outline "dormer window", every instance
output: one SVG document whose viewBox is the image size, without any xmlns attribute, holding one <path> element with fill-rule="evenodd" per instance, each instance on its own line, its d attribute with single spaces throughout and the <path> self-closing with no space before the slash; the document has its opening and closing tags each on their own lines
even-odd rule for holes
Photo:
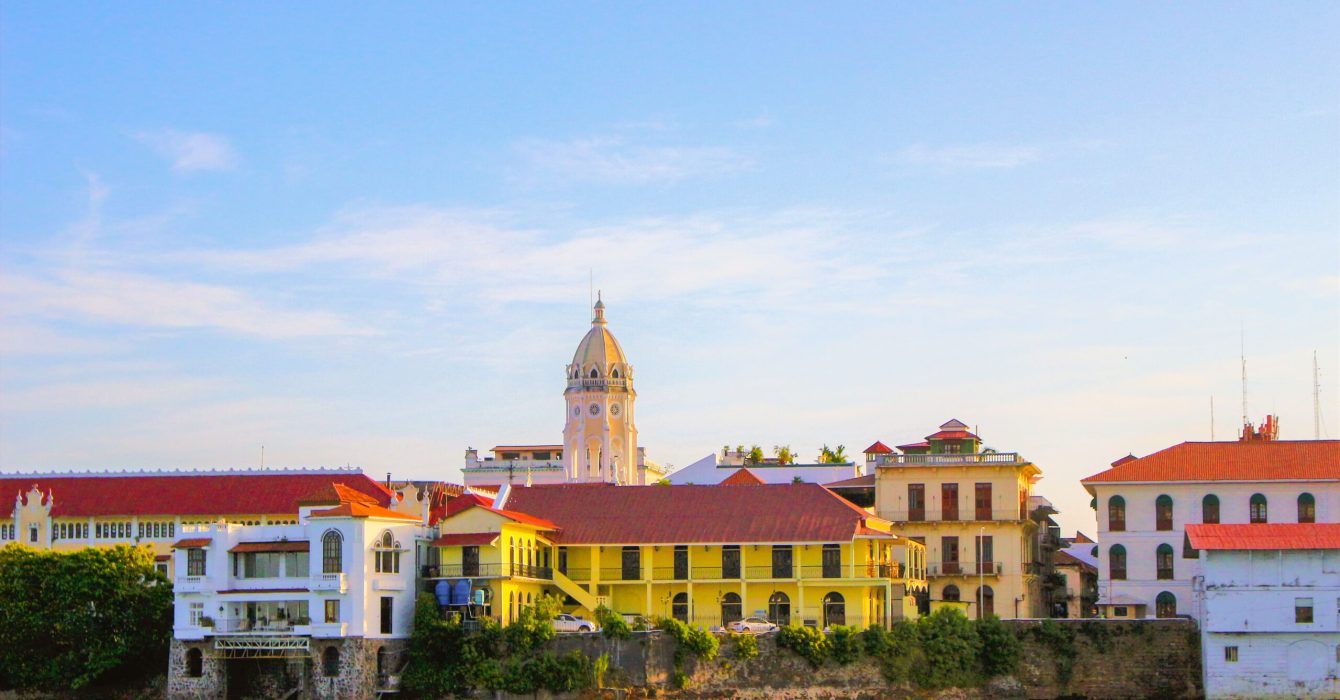
<svg viewBox="0 0 1340 700">
<path fill-rule="evenodd" d="M 621 376 L 618 369 L 614 369 L 611 374 L 612 378 L 617 379 Z"/>
<path fill-rule="evenodd" d="M 593 368 L 592 368 L 589 375 L 592 379 L 598 378 L 598 373 L 597 369 Z"/>
<path fill-rule="evenodd" d="M 389 530 L 384 532 L 374 547 L 374 555 L 377 573 L 400 573 L 400 550 L 399 543 L 394 540 L 392 534 Z"/>
</svg>

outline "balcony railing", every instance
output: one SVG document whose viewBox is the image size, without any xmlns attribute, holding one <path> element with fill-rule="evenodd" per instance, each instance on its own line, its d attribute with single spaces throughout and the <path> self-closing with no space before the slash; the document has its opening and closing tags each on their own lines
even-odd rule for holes
<svg viewBox="0 0 1340 700">
<path fill-rule="evenodd" d="M 316 573 L 311 575 L 311 589 L 315 591 L 337 591 L 342 592 L 346 590 L 347 585 L 344 573 Z"/>
<path fill-rule="evenodd" d="M 837 567 L 818 565 L 794 565 L 790 567 L 757 566 L 745 567 L 695 566 L 687 570 L 670 567 L 656 567 L 651 570 L 652 581 L 680 581 L 735 580 L 742 578 L 742 573 L 751 579 L 838 578 L 902 578 L 908 575 L 909 569 L 905 564 L 894 562 L 879 564 L 858 564 L 854 571 L 847 562 Z M 606 567 L 599 570 L 601 582 L 642 581 L 642 570 L 625 570 L 621 567 Z M 565 575 L 574 581 L 589 582 L 592 569 L 570 567 Z"/>
<path fill-rule="evenodd" d="M 591 378 L 568 379 L 567 387 L 571 388 L 604 387 L 615 387 L 626 388 L 628 385 L 628 380 L 624 378 Z"/>
<path fill-rule="evenodd" d="M 486 578 L 519 577 L 548 580 L 553 578 L 553 568 L 517 563 L 506 564 L 494 563 L 481 563 L 468 565 L 455 564 L 445 565 L 428 565 L 422 567 L 422 578 L 430 579 L 445 578 Z"/>
<path fill-rule="evenodd" d="M 1006 453 L 926 454 L 893 454 L 881 455 L 872 462 L 877 466 L 940 465 L 989 464 L 1005 465 L 1026 464 L 1026 460 L 1017 453 L 1009 452 Z"/>
<path fill-rule="evenodd" d="M 640 566 L 638 567 L 604 567 L 600 568 L 600 578 L 602 582 L 607 581 L 637 581 L 642 580 L 642 570 Z"/>
<path fill-rule="evenodd" d="M 174 589 L 179 592 L 199 592 L 205 589 L 207 578 L 204 576 L 179 576 L 174 583 Z"/>
<path fill-rule="evenodd" d="M 956 514 L 951 511 L 950 517 L 946 518 L 944 513 L 937 509 L 927 509 L 923 511 L 913 511 L 905 510 L 887 512 L 886 519 L 898 522 L 960 522 L 1023 521 L 1029 519 L 1017 508 L 1010 508 L 988 511 L 979 511 L 972 509 L 960 511 Z"/>
<path fill-rule="evenodd" d="M 311 629 L 309 624 L 296 624 L 291 620 L 253 620 L 245 618 L 223 618 L 215 621 L 213 629 L 215 634 L 280 633 L 309 634 Z"/>
<path fill-rule="evenodd" d="M 962 561 L 958 562 L 929 562 L 928 567 L 928 576 L 954 576 L 958 575 L 969 576 L 987 575 L 996 576 L 1003 573 L 1003 562 L 979 562 Z"/>
</svg>

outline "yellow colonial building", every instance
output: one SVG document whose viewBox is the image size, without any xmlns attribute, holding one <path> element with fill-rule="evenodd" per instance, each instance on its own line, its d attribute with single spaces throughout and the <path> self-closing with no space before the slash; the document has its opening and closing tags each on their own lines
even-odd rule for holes
<svg viewBox="0 0 1340 700">
<path fill-rule="evenodd" d="M 929 558 L 930 599 L 926 607 L 962 603 L 972 618 L 985 613 L 1007 618 L 1045 617 L 1048 613 L 1042 590 L 1045 530 L 1041 531 L 1030 506 L 1033 484 L 1040 479 L 1041 470 L 1018 453 L 983 451 L 981 440 L 963 423 L 952 419 L 923 441 L 899 446 L 897 451 L 877 442 L 866 450 L 868 477 L 828 485 L 839 493 L 850 494 L 859 501 L 860 484 L 873 488 L 873 510 L 879 517 L 892 522 L 899 533 L 924 544 Z"/>
<path fill-rule="evenodd" d="M 552 485 L 504 488 L 495 502 L 468 496 L 439 525 L 440 564 L 430 568 L 442 603 L 462 606 L 462 613 L 488 615 L 505 623 L 514 619 L 521 608 L 547 592 L 565 597 L 569 611 L 589 617 L 599 604 L 626 615 L 675 618 L 703 627 L 722 626 L 743 617 L 760 616 L 781 624 L 884 626 L 895 620 L 916 616 L 916 596 L 926 590 L 925 547 L 890 532 L 889 523 L 849 504 L 817 484 L 736 484 L 709 486 L 655 486 L 632 488 L 601 484 Z"/>
</svg>

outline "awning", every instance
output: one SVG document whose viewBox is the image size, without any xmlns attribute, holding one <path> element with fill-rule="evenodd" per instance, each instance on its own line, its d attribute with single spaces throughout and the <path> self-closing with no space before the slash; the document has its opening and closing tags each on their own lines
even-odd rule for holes
<svg viewBox="0 0 1340 700">
<path fill-rule="evenodd" d="M 155 555 L 155 561 L 158 562 L 171 561 L 171 555 Z"/>
<path fill-rule="evenodd" d="M 197 548 L 210 546 L 212 543 L 212 538 L 185 538 L 173 544 L 173 548 L 179 549 L 182 548 Z"/>
<path fill-rule="evenodd" d="M 256 542 L 240 543 L 228 551 L 232 553 L 261 552 L 310 552 L 310 545 L 308 541 L 281 541 L 279 542 Z"/>
</svg>

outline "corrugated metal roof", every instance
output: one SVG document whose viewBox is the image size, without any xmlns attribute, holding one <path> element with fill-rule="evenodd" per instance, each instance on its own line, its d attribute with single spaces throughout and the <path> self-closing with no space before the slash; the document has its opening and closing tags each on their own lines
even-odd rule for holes
<svg viewBox="0 0 1340 700">
<path fill-rule="evenodd" d="M 1186 534 L 1192 548 L 1199 550 L 1263 550 L 1340 549 L 1340 523 L 1263 523 L 1259 524 L 1187 524 Z"/>
<path fill-rule="evenodd" d="M 1340 480 L 1340 440 L 1313 440 L 1305 441 L 1185 442 L 1144 457 L 1120 462 L 1111 468 L 1082 480 L 1082 484 L 1120 482 L 1270 481 L 1275 480 Z"/>
</svg>

